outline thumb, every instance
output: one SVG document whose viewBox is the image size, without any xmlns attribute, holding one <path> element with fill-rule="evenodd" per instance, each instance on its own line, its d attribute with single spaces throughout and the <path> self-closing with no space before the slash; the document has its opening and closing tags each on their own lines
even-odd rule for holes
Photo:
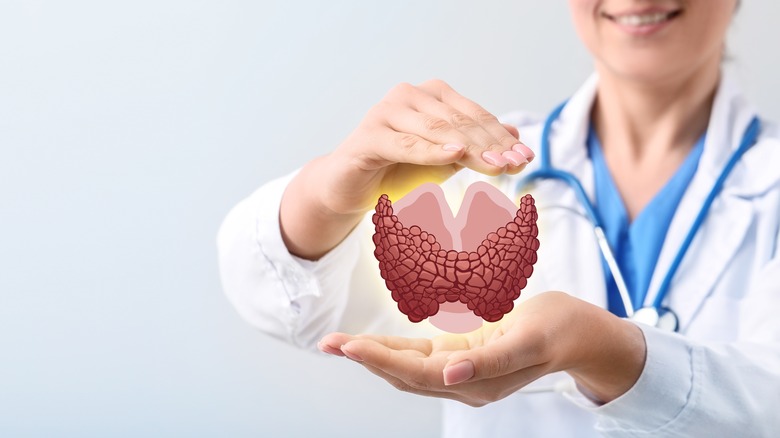
<svg viewBox="0 0 780 438">
<path fill-rule="evenodd" d="M 509 341 L 509 337 L 503 337 L 485 346 L 474 349 L 455 353 L 449 356 L 448 361 L 443 370 L 443 378 L 445 385 L 453 385 L 469 381 L 475 381 L 494 378 L 510 374 L 531 365 L 532 359 L 528 355 L 523 353 L 524 348 L 518 348 L 517 344 Z"/>
</svg>

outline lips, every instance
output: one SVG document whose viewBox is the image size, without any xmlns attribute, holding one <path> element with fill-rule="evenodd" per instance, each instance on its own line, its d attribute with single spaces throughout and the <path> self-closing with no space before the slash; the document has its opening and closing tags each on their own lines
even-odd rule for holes
<svg viewBox="0 0 780 438">
<path fill-rule="evenodd" d="M 419 322 L 442 311 L 457 316 L 462 310 L 453 309 L 452 303 L 459 304 L 478 317 L 490 322 L 498 321 L 511 310 L 532 273 L 539 245 L 536 222 L 537 214 L 533 199 L 529 194 L 522 198 L 519 209 L 496 188 L 486 183 L 477 183 L 469 187 L 457 217 L 452 216 L 439 186 L 432 184 L 422 186 L 399 201 L 398 212 L 394 212 L 391 200 L 384 194 L 378 201 L 373 219 L 376 231 L 373 237 L 376 249 L 374 253 L 379 262 L 380 272 L 399 309 L 411 322 Z M 454 332 L 470 331 L 450 318 L 443 329 Z M 473 323 L 469 323 L 468 329 L 473 329 Z"/>
<path fill-rule="evenodd" d="M 617 13 L 613 14 L 603 12 L 602 16 L 616 23 L 616 24 L 630 28 L 636 28 L 649 27 L 659 25 L 674 19 L 682 13 L 682 9 L 668 10 L 651 9 L 642 11 Z"/>
</svg>

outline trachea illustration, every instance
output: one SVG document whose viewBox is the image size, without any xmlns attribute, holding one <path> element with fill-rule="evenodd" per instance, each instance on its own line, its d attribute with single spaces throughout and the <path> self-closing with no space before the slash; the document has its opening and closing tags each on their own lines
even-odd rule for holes
<svg viewBox="0 0 780 438">
<path fill-rule="evenodd" d="M 497 321 L 510 311 L 532 273 L 538 247 L 537 212 L 532 195 L 524 195 L 513 218 L 511 213 L 516 207 L 505 195 L 488 183 L 477 183 L 469 187 L 457 218 L 452 217 L 440 187 L 432 184 L 422 186 L 400 200 L 395 213 L 389 198 L 385 194 L 380 197 L 373 216 L 375 255 L 379 262 L 380 273 L 400 311 L 412 322 L 419 322 L 446 309 L 461 320 L 455 323 L 451 316 L 439 326 L 432 317 L 431 322 L 447 331 L 458 332 L 469 331 L 481 325 L 481 320 L 463 324 L 463 317 L 456 314 L 469 312 L 489 322 Z"/>
</svg>

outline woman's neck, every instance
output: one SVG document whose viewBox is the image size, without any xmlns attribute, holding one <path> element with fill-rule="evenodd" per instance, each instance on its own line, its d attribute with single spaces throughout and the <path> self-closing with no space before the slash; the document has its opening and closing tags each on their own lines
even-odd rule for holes
<svg viewBox="0 0 780 438">
<path fill-rule="evenodd" d="M 592 120 L 606 152 L 611 148 L 620 148 L 627 158 L 639 161 L 657 154 L 666 154 L 677 148 L 690 149 L 706 130 L 713 100 L 719 79 L 720 69 L 709 66 L 682 79 L 661 81 L 649 84 L 608 74 L 600 74 L 597 96 L 593 107 Z"/>
<path fill-rule="evenodd" d="M 697 141 L 706 130 L 714 97 L 720 74 L 720 59 L 717 64 L 705 66 L 682 78 L 651 83 L 622 78 L 609 72 L 600 72 L 598 91 L 592 111 L 592 122 L 602 145 L 605 159 L 631 219 L 635 218 L 644 207 L 675 173 Z"/>
</svg>

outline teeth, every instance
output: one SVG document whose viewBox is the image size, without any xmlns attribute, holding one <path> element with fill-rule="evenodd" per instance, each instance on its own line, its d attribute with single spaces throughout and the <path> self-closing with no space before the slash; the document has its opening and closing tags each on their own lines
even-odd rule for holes
<svg viewBox="0 0 780 438">
<path fill-rule="evenodd" d="M 624 25 L 638 27 L 660 23 L 669 19 L 671 15 L 670 13 L 651 13 L 653 14 L 633 15 L 626 15 L 615 17 L 614 20 L 618 23 Z"/>
</svg>

